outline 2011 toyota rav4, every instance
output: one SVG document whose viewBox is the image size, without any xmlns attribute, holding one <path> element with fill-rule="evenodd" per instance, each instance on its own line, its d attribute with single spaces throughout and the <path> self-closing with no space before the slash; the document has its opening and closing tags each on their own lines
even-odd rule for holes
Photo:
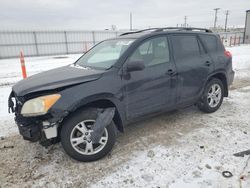
<svg viewBox="0 0 250 188">
<path fill-rule="evenodd" d="M 228 97 L 228 88 L 234 77 L 234 72 L 232 68 L 232 58 L 230 52 L 226 51 L 220 40 L 219 36 L 206 29 L 188 28 L 157 28 L 126 33 L 114 39 L 109 39 L 99 43 L 81 57 L 73 64 L 37 74 L 21 81 L 13 86 L 9 99 L 9 110 L 15 113 L 15 120 L 23 138 L 32 141 L 38 141 L 45 146 L 61 141 L 64 151 L 73 158 L 80 161 L 92 161 L 104 157 L 112 148 L 115 142 L 117 130 L 123 132 L 124 126 L 136 120 L 144 118 L 157 113 L 185 107 L 196 104 L 200 110 L 209 113 L 216 111 L 221 105 L 224 97 Z"/>
</svg>

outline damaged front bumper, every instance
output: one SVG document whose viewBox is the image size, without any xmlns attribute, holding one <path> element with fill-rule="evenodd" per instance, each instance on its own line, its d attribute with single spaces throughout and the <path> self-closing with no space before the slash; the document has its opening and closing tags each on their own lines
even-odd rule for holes
<svg viewBox="0 0 250 188">
<path fill-rule="evenodd" d="M 25 118 L 16 116 L 15 120 L 19 130 L 19 132 L 23 137 L 25 140 L 29 140 L 30 141 L 35 142 L 39 141 L 41 145 L 47 146 L 52 144 L 56 142 L 58 135 L 58 123 L 54 122 L 50 122 L 46 119 L 40 118 Z"/>
<path fill-rule="evenodd" d="M 59 141 L 58 136 L 58 130 L 59 124 L 63 118 L 58 116 L 61 113 L 57 113 L 56 119 L 52 114 L 53 113 L 49 113 L 45 115 L 34 117 L 23 117 L 20 112 L 21 112 L 22 104 L 23 104 L 22 100 L 15 96 L 13 92 L 10 94 L 9 101 L 9 111 L 15 113 L 15 121 L 18 127 L 19 131 L 19 132 L 23 137 L 25 140 L 29 140 L 30 141 L 35 142 L 39 141 L 41 145 L 46 146 L 50 145 Z M 66 114 L 61 114 L 64 115 Z"/>
</svg>

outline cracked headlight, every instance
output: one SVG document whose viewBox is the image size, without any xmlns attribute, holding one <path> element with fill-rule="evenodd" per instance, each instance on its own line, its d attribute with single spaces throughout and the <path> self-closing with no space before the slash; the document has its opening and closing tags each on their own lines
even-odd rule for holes
<svg viewBox="0 0 250 188">
<path fill-rule="evenodd" d="M 39 97 L 32 99 L 29 100 L 25 102 L 21 110 L 21 114 L 25 117 L 37 116 L 46 114 L 51 107 L 58 101 L 61 96 L 60 94 L 51 94 L 53 95 L 48 95 Z"/>
</svg>

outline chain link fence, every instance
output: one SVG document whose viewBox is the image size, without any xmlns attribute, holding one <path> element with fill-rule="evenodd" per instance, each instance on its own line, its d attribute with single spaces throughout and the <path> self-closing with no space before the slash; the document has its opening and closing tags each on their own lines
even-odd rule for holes
<svg viewBox="0 0 250 188">
<path fill-rule="evenodd" d="M 83 53 L 97 43 L 108 38 L 114 38 L 118 36 L 124 32 L 118 31 L 0 31 L 0 59 L 7 58 L 13 58 L 19 56 L 21 50 L 24 52 L 25 56 L 34 56 L 57 55 L 64 54 Z M 221 39 L 225 46 L 239 45 L 239 44 L 243 43 L 243 32 L 234 32 L 232 33 L 229 32 L 225 33 L 220 33 Z"/>
</svg>

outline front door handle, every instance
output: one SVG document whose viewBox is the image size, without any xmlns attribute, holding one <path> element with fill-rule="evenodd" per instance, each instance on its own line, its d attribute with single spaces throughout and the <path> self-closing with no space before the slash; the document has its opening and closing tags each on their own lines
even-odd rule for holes
<svg viewBox="0 0 250 188">
<path fill-rule="evenodd" d="M 177 75 L 177 72 L 172 69 L 169 69 L 166 74 L 171 75 L 169 76 L 173 76 Z"/>
</svg>

